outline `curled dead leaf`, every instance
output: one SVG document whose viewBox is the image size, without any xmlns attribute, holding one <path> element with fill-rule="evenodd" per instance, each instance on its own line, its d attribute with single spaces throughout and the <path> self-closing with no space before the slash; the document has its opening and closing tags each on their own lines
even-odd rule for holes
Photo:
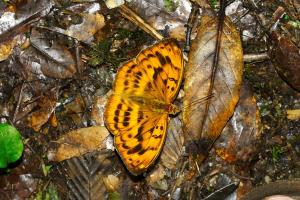
<svg viewBox="0 0 300 200">
<path fill-rule="evenodd" d="M 33 29 L 30 39 L 31 43 L 34 48 L 34 50 L 31 48 L 26 49 L 22 54 L 20 59 L 22 63 L 26 65 L 31 66 L 33 71 L 37 70 L 40 72 L 37 74 L 41 74 L 48 77 L 63 79 L 72 77 L 76 73 L 75 60 L 70 52 L 67 47 L 64 47 L 55 42 L 52 44 L 49 43 L 49 39 L 47 39 L 43 33 Z"/>
<path fill-rule="evenodd" d="M 272 40 L 273 44 L 271 52 L 271 58 L 274 64 L 278 74 L 280 75 L 283 80 L 287 82 L 290 86 L 299 91 L 300 91 L 300 58 L 299 49 L 290 39 L 285 36 L 281 36 L 277 33 L 276 32 L 272 32 Z"/>
<path fill-rule="evenodd" d="M 232 117 L 223 130 L 220 137 L 216 142 L 214 146 L 218 155 L 228 162 L 231 163 L 235 162 L 248 163 L 252 161 L 254 156 L 258 153 L 262 130 L 262 125 L 260 120 L 260 116 L 255 97 L 254 97 L 250 87 L 245 81 L 242 86 L 241 91 L 240 98 L 234 113 Z"/>
<path fill-rule="evenodd" d="M 32 113 L 29 117 L 29 126 L 35 130 L 35 131 L 39 131 L 43 125 L 47 122 L 53 113 L 55 109 L 58 97 L 58 89 L 56 88 L 52 89 L 54 90 L 50 90 L 48 94 L 39 98 L 37 103 L 40 108 L 36 111 Z"/>
<path fill-rule="evenodd" d="M 51 150 L 48 153 L 48 159 L 52 161 L 62 161 L 76 156 L 80 156 L 86 153 L 101 149 L 105 147 L 105 145 L 103 142 L 109 134 L 108 130 L 104 127 L 100 126 L 93 127 L 83 128 L 71 131 L 58 140 Z"/>
<path fill-rule="evenodd" d="M 211 77 L 213 65 L 217 35 L 218 20 L 215 18 L 204 16 L 198 29 L 197 37 L 192 43 L 186 70 L 184 86 L 185 95 L 183 101 L 183 116 L 185 143 L 186 149 L 189 154 L 195 155 L 199 154 L 206 155 L 213 143 L 220 134 L 223 128 L 233 113 L 239 98 L 239 93 L 242 79 L 243 69 L 243 56 L 240 35 L 238 31 L 228 18 L 225 18 L 221 39 L 218 65 L 215 76 Z M 213 96 L 209 100 L 210 102 L 207 114 L 205 112 L 206 102 L 202 103 L 196 102 L 202 98 L 207 97 L 212 78 L 214 78 L 214 83 L 212 92 Z"/>
</svg>

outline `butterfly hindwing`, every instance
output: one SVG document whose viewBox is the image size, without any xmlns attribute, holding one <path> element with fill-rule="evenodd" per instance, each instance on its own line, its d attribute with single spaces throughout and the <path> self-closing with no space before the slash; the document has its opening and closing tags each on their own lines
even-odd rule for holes
<svg viewBox="0 0 300 200">
<path fill-rule="evenodd" d="M 168 113 L 160 114 L 154 112 L 146 106 L 136 103 L 129 98 L 125 98 L 115 94 L 111 96 L 107 105 L 105 112 L 106 125 L 110 131 L 115 135 L 115 145 L 118 152 L 129 171 L 134 174 L 139 174 L 146 170 L 152 163 L 160 153 L 166 133 L 168 118 Z"/>
<path fill-rule="evenodd" d="M 133 174 L 137 175 L 145 172 L 148 167 L 155 161 L 161 150 L 165 139 L 168 119 L 168 115 L 166 114 L 161 116 L 157 116 L 147 120 L 143 123 L 134 127 L 130 133 L 126 132 L 115 136 L 115 141 L 116 147 L 123 161 L 126 165 L 127 169 Z M 132 133 L 131 137 L 126 136 Z"/>
</svg>

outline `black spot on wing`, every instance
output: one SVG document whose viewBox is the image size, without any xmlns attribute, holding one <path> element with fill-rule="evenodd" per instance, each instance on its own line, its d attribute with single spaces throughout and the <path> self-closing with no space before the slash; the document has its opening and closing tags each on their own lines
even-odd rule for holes
<svg viewBox="0 0 300 200">
<path fill-rule="evenodd" d="M 139 153 L 137 154 L 142 155 L 146 152 L 146 149 L 142 149 L 144 150 L 139 151 Z"/>
<path fill-rule="evenodd" d="M 127 127 L 129 125 L 130 117 L 126 116 L 125 115 L 122 125 L 123 123 L 123 126 Z"/>
<path fill-rule="evenodd" d="M 122 147 L 125 149 L 130 149 L 130 147 L 125 144 L 122 144 Z"/>
<path fill-rule="evenodd" d="M 143 137 L 142 134 L 138 134 L 137 136 L 134 137 L 140 142 L 143 141 Z"/>
<path fill-rule="evenodd" d="M 167 85 L 167 79 L 164 79 L 163 81 L 164 85 Z"/>
<path fill-rule="evenodd" d="M 156 80 L 158 76 L 163 70 L 161 67 L 157 67 L 159 68 L 154 68 L 154 70 L 153 79 Z"/>
<path fill-rule="evenodd" d="M 171 77 L 167 78 L 171 81 L 173 81 L 176 85 L 178 82 L 179 81 Z"/>
<path fill-rule="evenodd" d="M 142 146 L 143 145 L 139 144 L 137 145 L 133 148 L 127 151 L 129 152 L 126 153 L 130 154 L 133 154 L 139 152 L 141 149 L 142 151 Z"/>
<path fill-rule="evenodd" d="M 118 123 L 118 117 L 116 116 L 113 118 L 114 122 Z"/>
<path fill-rule="evenodd" d="M 166 56 L 165 58 L 167 63 L 172 64 L 171 60 L 169 56 Z"/>
<path fill-rule="evenodd" d="M 122 104 L 118 104 L 117 107 L 117 109 L 121 110 L 122 108 Z"/>
<path fill-rule="evenodd" d="M 167 62 L 165 58 L 164 59 L 164 55 L 163 57 L 157 50 L 156 53 L 155 53 L 159 60 L 161 64 L 161 66 L 164 66 Z"/>
<path fill-rule="evenodd" d="M 143 130 L 143 126 L 140 126 L 138 129 L 138 135 L 140 135 L 141 134 Z"/>
<path fill-rule="evenodd" d="M 162 135 L 155 135 L 151 136 L 154 137 L 156 139 L 161 139 L 162 137 Z"/>
<path fill-rule="evenodd" d="M 134 69 L 136 66 L 136 64 L 133 64 L 131 67 L 131 69 Z"/>
<path fill-rule="evenodd" d="M 148 54 L 147 57 L 149 58 L 151 58 L 156 57 L 152 54 Z"/>
<path fill-rule="evenodd" d="M 123 121 L 123 126 L 126 127 L 130 124 L 129 123 L 128 121 Z"/>
<path fill-rule="evenodd" d="M 138 113 L 138 117 L 137 122 L 139 123 L 143 118 L 143 112 L 139 111 Z"/>
</svg>

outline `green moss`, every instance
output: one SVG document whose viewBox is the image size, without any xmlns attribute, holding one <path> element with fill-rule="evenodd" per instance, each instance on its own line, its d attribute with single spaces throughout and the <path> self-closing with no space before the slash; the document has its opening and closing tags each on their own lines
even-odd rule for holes
<svg viewBox="0 0 300 200">
<path fill-rule="evenodd" d="M 282 148 L 279 146 L 274 146 L 273 148 L 272 146 L 271 155 L 272 153 L 272 158 L 273 162 L 278 162 L 278 161 L 283 153 Z"/>
<path fill-rule="evenodd" d="M 218 1 L 216 0 L 210 0 L 210 4 L 213 9 L 215 9 L 217 7 Z"/>
<path fill-rule="evenodd" d="M 108 40 L 104 40 L 93 46 L 92 47 L 88 53 L 87 53 L 90 58 L 88 62 L 89 65 L 94 66 L 100 65 L 104 63 L 108 63 L 113 65 L 116 66 L 120 63 L 119 62 L 115 55 L 110 52 L 110 48 L 111 44 Z"/>
<path fill-rule="evenodd" d="M 38 200 L 58 200 L 60 199 L 58 195 L 58 193 L 55 187 L 51 184 L 46 188 L 44 188 L 39 191 L 36 195 L 36 196 L 31 198 L 31 199 Z"/>
<path fill-rule="evenodd" d="M 164 5 L 165 9 L 169 12 L 173 12 L 175 11 L 179 4 L 179 3 L 178 1 L 170 0 L 164 0 Z"/>
</svg>

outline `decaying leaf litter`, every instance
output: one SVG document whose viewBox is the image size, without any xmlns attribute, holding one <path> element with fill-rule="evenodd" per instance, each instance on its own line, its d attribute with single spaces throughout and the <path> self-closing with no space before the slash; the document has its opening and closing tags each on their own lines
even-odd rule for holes
<svg viewBox="0 0 300 200">
<path fill-rule="evenodd" d="M 125 169 L 114 150 L 111 135 L 90 145 L 79 138 L 85 131 L 97 137 L 98 132 L 91 131 L 93 126 L 103 126 L 102 117 L 107 93 L 110 88 L 119 64 L 136 56 L 140 50 L 164 37 L 172 37 L 178 39 L 184 50 L 185 38 L 185 28 L 191 8 L 200 5 L 201 11 L 195 22 L 191 33 L 192 45 L 188 58 L 194 53 L 193 46 L 202 44 L 196 36 L 207 31 L 199 28 L 205 21 L 205 16 L 213 16 L 210 8 L 218 9 L 218 4 L 202 2 L 176 1 L 134 1 L 113 9 L 108 9 L 104 2 L 96 3 L 70 3 L 40 1 L 21 4 L 2 4 L 1 21 L 9 19 L 14 21 L 9 28 L 6 23 L 1 23 L 1 121 L 11 123 L 19 129 L 25 142 L 25 148 L 22 160 L 1 173 L 0 185 L 1 189 L 0 197 L 5 199 L 35 197 L 46 195 L 58 196 L 62 199 L 90 199 L 109 198 L 152 199 L 165 198 L 182 199 L 209 198 L 209 194 L 218 195 L 218 189 L 229 194 L 236 188 L 228 190 L 233 182 L 237 188 L 231 198 L 238 199 L 257 185 L 300 177 L 299 164 L 299 117 L 287 118 L 286 113 L 299 109 L 299 99 L 297 69 L 299 42 L 299 17 L 296 11 L 300 9 L 297 1 L 230 1 L 226 13 L 234 28 L 241 34 L 244 58 L 250 55 L 255 59 L 243 64 L 243 80 L 218 83 L 210 102 L 232 100 L 237 103 L 234 112 L 223 118 L 224 111 L 215 109 L 216 116 L 224 120 L 213 120 L 212 126 L 224 131 L 216 131 L 216 135 L 221 134 L 211 150 L 204 149 L 208 155 L 204 162 L 195 165 L 193 156 L 189 156 L 185 142 L 193 138 L 192 134 L 184 135 L 184 121 L 190 111 L 198 115 L 206 101 L 194 104 L 197 108 L 171 118 L 166 142 L 160 158 L 148 171 L 145 177 L 133 177 Z M 61 142 L 69 148 L 77 148 L 71 152 L 79 157 L 60 162 L 49 161 L 52 157 L 47 157 Z M 186 96 L 190 94 L 184 88 L 195 81 L 201 82 L 201 77 L 208 81 L 209 75 L 194 76 L 191 72 L 192 78 L 187 78 L 177 100 L 179 105 L 187 101 Z M 238 87 L 239 92 L 231 94 L 231 98 L 224 98 L 220 94 L 228 92 L 228 84 Z M 203 97 L 201 93 L 189 103 L 184 104 L 183 108 L 192 108 L 192 103 Z M 229 77 L 228 72 L 221 67 L 224 78 Z M 199 48 L 200 56 L 210 52 Z M 221 46 L 220 62 L 222 63 L 222 52 L 226 55 Z M 70 158 L 70 153 L 65 156 L 59 160 Z"/>
</svg>

